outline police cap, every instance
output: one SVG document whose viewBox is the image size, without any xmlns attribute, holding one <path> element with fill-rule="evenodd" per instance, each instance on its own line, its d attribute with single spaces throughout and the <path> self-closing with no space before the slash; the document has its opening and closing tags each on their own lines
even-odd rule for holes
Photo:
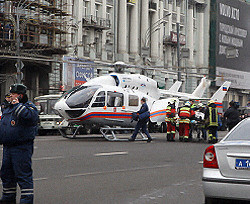
<svg viewBox="0 0 250 204">
<path fill-rule="evenodd" d="M 27 87 L 25 85 L 21 84 L 14 84 L 12 85 L 11 85 L 10 89 L 10 93 L 25 94 L 26 93 Z"/>
</svg>

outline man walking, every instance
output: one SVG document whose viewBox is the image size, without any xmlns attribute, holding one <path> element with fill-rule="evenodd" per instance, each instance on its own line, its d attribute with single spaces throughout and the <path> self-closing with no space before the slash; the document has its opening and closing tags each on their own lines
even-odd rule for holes
<svg viewBox="0 0 250 204">
<path fill-rule="evenodd" d="M 152 141 L 152 139 L 147 129 L 147 122 L 149 121 L 149 117 L 150 115 L 148 107 L 146 103 L 146 99 L 144 98 L 142 98 L 141 101 L 142 106 L 141 107 L 137 114 L 139 114 L 139 120 L 136 125 L 135 130 L 133 134 L 129 140 L 130 141 L 135 141 L 135 139 L 140 129 L 147 135 L 148 139 L 147 141 L 148 143 Z"/>
<path fill-rule="evenodd" d="M 3 155 L 1 171 L 1 177 L 3 188 L 2 198 L 0 200 L 0 204 L 7 203 L 16 203 L 16 196 L 17 184 L 20 186 L 21 194 L 20 203 L 33 203 L 33 180 L 31 163 L 31 159 L 33 152 L 33 141 L 37 132 L 38 112 L 34 104 L 29 101 L 26 93 L 27 87 L 21 84 L 13 84 L 10 89 L 11 97 L 11 105 L 3 110 L 2 118 L 0 122 L 0 143 L 3 144 Z"/>
</svg>

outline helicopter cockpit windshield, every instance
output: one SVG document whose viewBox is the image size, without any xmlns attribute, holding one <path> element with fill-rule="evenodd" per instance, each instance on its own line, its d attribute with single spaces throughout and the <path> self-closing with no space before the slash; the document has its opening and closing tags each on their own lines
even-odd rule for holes
<svg viewBox="0 0 250 204">
<path fill-rule="evenodd" d="M 99 88 L 101 88 L 101 86 L 83 86 L 70 93 L 66 101 L 66 104 L 71 108 L 87 108 L 89 105 L 94 95 Z"/>
</svg>

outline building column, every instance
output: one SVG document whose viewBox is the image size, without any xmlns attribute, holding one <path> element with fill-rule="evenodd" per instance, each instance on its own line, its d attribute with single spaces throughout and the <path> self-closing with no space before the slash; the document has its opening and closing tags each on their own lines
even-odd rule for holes
<svg viewBox="0 0 250 204">
<path fill-rule="evenodd" d="M 149 20 L 148 22 L 149 16 L 149 0 L 141 0 L 141 41 L 142 47 L 144 47 L 146 39 L 144 38 L 146 38 L 146 34 L 147 30 L 149 27 Z"/>
<path fill-rule="evenodd" d="M 197 16 L 198 24 L 197 29 L 198 35 L 198 39 L 197 39 L 199 43 L 197 45 L 197 49 L 198 53 L 197 54 L 197 66 L 200 67 L 204 67 L 204 10 L 205 6 L 201 4 L 197 6 L 197 12 L 198 10 Z"/>
<path fill-rule="evenodd" d="M 158 56 L 159 58 L 158 53 L 159 43 L 158 34 L 160 26 L 161 25 L 157 26 L 157 25 L 162 22 L 160 20 L 159 23 L 153 24 L 159 20 L 158 13 L 159 4 L 159 0 L 155 0 L 154 3 L 157 3 L 157 7 L 155 12 L 152 12 L 152 17 L 151 21 L 152 25 L 150 32 L 151 36 L 148 37 L 151 37 L 151 57 L 154 63 L 155 61 L 156 63 Z M 159 29 L 156 31 L 154 30 Z"/>
<path fill-rule="evenodd" d="M 171 67 L 172 67 L 172 46 L 168 44 L 166 47 L 166 51 L 167 63 L 166 63 L 168 68 Z M 165 35 L 170 37 L 172 29 L 172 15 L 171 15 L 167 18 L 168 22 L 166 25 L 166 31 Z M 172 4 L 169 4 L 169 13 L 172 13 L 172 8 L 173 10 Z"/>
<path fill-rule="evenodd" d="M 190 52 L 190 57 L 188 61 L 188 66 L 191 67 L 193 66 L 194 59 L 193 57 L 194 45 L 193 36 L 194 38 L 193 25 L 194 27 L 193 22 L 193 6 L 194 6 L 193 4 L 189 4 L 188 7 L 187 26 L 187 48 L 189 48 Z"/>
<path fill-rule="evenodd" d="M 90 36 L 89 37 L 90 48 L 90 52 L 89 56 L 91 60 L 95 60 L 96 58 L 96 52 L 94 42 L 95 44 L 95 29 L 92 29 L 90 33 L 89 31 Z M 95 1 L 89 1 L 90 5 L 90 15 L 95 16 L 97 15 L 95 14 L 96 8 Z M 80 2 L 82 2 L 81 0 Z"/>
<path fill-rule="evenodd" d="M 158 60 L 157 65 L 163 66 L 164 58 L 163 50 L 164 48 L 163 42 L 164 34 L 164 23 L 163 23 L 161 24 L 160 25 L 160 30 L 158 38 L 159 38 L 159 45 L 158 52 L 159 62 Z M 158 14 L 159 18 L 163 18 L 164 15 L 163 6 L 164 8 L 163 1 L 159 1 L 159 10 Z M 166 18 L 162 20 L 166 21 L 168 17 L 169 19 L 169 16 Z"/>
<path fill-rule="evenodd" d="M 130 54 L 134 55 L 138 54 L 138 35 L 139 31 L 138 29 L 139 25 L 138 23 L 139 19 L 138 12 L 138 2 L 136 2 L 134 6 L 133 5 L 131 9 L 130 24 L 130 43 Z"/>
<path fill-rule="evenodd" d="M 126 54 L 127 52 L 126 39 L 127 41 L 127 0 L 120 0 L 118 6 L 118 40 L 118 53 L 121 54 Z"/>
<path fill-rule="evenodd" d="M 82 44 L 82 29 L 83 31 L 82 24 L 82 15 L 79 14 L 82 14 L 83 2 L 81 1 L 76 1 L 75 7 L 76 5 L 75 13 L 76 11 L 75 16 L 76 19 L 75 20 L 78 27 L 76 31 L 76 39 L 75 44 L 76 48 L 75 48 L 77 52 L 77 57 L 82 57 L 83 55 L 83 48 L 82 46 L 78 46 Z"/>
<path fill-rule="evenodd" d="M 105 61 L 107 60 L 106 44 L 107 34 L 108 31 L 107 30 L 103 30 L 102 33 L 102 54 L 101 59 Z M 106 4 L 107 6 L 106 0 L 103 0 L 102 13 L 102 18 L 105 19 L 107 18 L 106 14 L 107 8 Z"/>
</svg>

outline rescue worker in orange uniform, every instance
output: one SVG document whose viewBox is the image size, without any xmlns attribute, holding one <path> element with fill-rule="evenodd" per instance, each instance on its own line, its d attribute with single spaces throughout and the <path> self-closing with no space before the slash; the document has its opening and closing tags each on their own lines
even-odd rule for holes
<svg viewBox="0 0 250 204">
<path fill-rule="evenodd" d="M 195 112 L 190 108 L 191 104 L 188 100 L 187 102 L 185 102 L 184 106 L 179 109 L 178 114 L 180 119 L 179 120 L 179 140 L 182 141 L 188 142 L 189 140 L 190 121 L 190 119 L 194 117 L 195 116 Z"/>
<path fill-rule="evenodd" d="M 175 135 L 176 131 L 175 128 L 176 116 L 175 101 L 174 99 L 170 101 L 166 109 L 166 116 L 165 120 L 167 124 L 167 141 L 175 141 Z"/>
</svg>

